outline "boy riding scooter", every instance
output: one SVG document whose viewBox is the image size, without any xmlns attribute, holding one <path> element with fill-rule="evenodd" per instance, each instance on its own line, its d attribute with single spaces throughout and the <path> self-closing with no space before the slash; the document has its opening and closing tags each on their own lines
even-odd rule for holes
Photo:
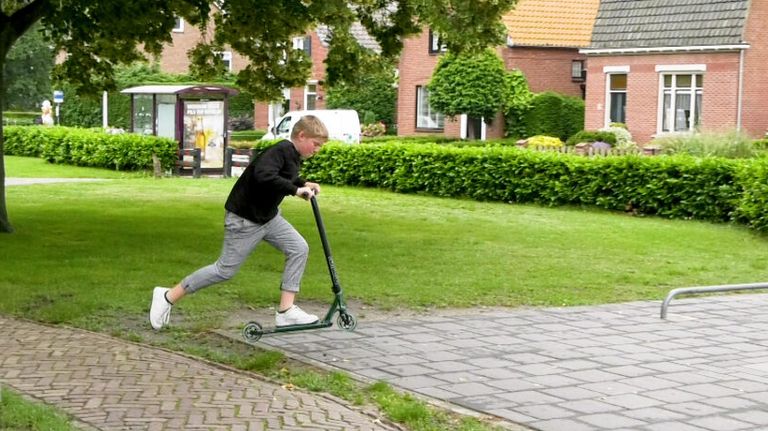
<svg viewBox="0 0 768 431">
<path fill-rule="evenodd" d="M 280 214 L 278 208 L 285 196 L 293 195 L 309 200 L 320 192 L 320 185 L 306 181 L 298 176 L 301 160 L 313 156 L 328 139 L 328 131 L 322 122 L 315 116 L 304 116 L 294 125 L 290 140 L 284 140 L 271 147 L 250 163 L 233 187 L 225 204 L 225 232 L 222 251 L 217 261 L 192 273 L 171 289 L 160 287 L 154 289 L 149 318 L 151 326 L 157 330 L 168 324 L 172 306 L 185 296 L 206 287 L 232 278 L 249 255 L 263 239 L 286 255 L 286 260 L 282 278 L 280 303 L 276 316 L 276 327 L 311 324 L 318 321 L 318 317 L 307 313 L 294 304 L 308 258 L 308 245 L 304 239 Z"/>
</svg>

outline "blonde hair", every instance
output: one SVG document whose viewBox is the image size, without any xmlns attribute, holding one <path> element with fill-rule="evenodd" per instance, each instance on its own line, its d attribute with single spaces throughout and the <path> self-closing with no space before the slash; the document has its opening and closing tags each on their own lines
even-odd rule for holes
<svg viewBox="0 0 768 431">
<path fill-rule="evenodd" d="M 306 136 L 312 138 L 320 138 L 326 140 L 328 139 L 328 131 L 326 127 L 320 119 L 313 115 L 305 115 L 294 125 L 291 135 L 291 140 L 297 137 L 299 133 L 303 131 Z"/>
</svg>

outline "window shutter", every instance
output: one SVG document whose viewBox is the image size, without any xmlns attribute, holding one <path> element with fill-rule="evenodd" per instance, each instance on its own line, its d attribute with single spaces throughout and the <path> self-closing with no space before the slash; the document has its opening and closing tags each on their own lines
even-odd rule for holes
<svg viewBox="0 0 768 431">
<path fill-rule="evenodd" d="M 309 36 L 305 36 L 303 46 L 303 48 L 306 54 L 311 57 L 311 43 L 312 41 L 311 36 L 307 35 Z"/>
</svg>

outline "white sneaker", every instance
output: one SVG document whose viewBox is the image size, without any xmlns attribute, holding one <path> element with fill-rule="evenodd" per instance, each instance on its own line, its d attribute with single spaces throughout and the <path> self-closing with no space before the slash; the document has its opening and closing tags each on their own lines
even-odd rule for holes
<svg viewBox="0 0 768 431">
<path fill-rule="evenodd" d="M 165 298 L 165 293 L 171 289 L 160 287 L 155 287 L 153 293 L 152 302 L 149 317 L 151 326 L 156 330 L 160 329 L 165 325 L 169 323 L 171 309 L 172 307 Z"/>
<path fill-rule="evenodd" d="M 319 320 L 317 316 L 305 312 L 300 308 L 295 305 L 283 313 L 276 313 L 276 326 L 285 326 L 309 324 L 315 323 Z"/>
</svg>

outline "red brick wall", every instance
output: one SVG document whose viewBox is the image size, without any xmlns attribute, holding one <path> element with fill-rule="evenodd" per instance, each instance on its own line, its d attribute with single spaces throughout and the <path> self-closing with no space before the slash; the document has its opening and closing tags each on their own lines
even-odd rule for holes
<svg viewBox="0 0 768 431">
<path fill-rule="evenodd" d="M 162 54 L 159 59 L 160 68 L 163 72 L 180 74 L 188 72 L 190 64 L 188 56 L 188 51 L 195 47 L 202 37 L 200 29 L 196 26 L 184 21 L 184 31 L 178 33 L 174 32 L 171 34 L 172 40 L 172 44 L 165 44 Z M 247 60 L 237 53 L 232 50 L 232 70 L 236 72 L 244 68 L 247 64 Z M 208 26 L 208 36 L 212 35 L 214 30 L 212 22 Z"/>
<path fill-rule="evenodd" d="M 751 1 L 745 35 L 745 40 L 751 47 L 745 53 L 742 124 L 745 131 L 754 137 L 762 137 L 768 129 L 768 98 L 766 94 L 768 90 L 768 73 L 766 73 L 766 64 L 768 64 L 768 28 L 766 24 L 768 20 L 768 1 Z"/>
<path fill-rule="evenodd" d="M 626 124 L 636 142 L 645 145 L 657 135 L 659 98 L 659 73 L 654 70 L 657 65 L 696 64 L 707 65 L 704 74 L 702 124 L 702 128 L 719 130 L 735 127 L 736 123 L 739 54 L 731 52 L 724 53 L 688 53 L 684 54 L 620 56 L 601 57 L 593 56 L 589 58 L 588 68 L 585 121 L 585 129 L 594 130 L 606 126 L 605 113 L 605 98 L 606 76 L 603 71 L 605 66 L 629 66 L 627 89 Z"/>
<path fill-rule="evenodd" d="M 582 92 L 581 86 L 584 82 L 573 82 L 571 76 L 572 60 L 585 60 L 586 56 L 579 54 L 577 48 L 541 48 L 515 47 L 502 49 L 502 55 L 507 69 L 518 69 L 522 71 L 528 82 L 531 91 L 536 93 L 546 91 L 552 91 L 571 96 L 582 97 Z"/>
</svg>

